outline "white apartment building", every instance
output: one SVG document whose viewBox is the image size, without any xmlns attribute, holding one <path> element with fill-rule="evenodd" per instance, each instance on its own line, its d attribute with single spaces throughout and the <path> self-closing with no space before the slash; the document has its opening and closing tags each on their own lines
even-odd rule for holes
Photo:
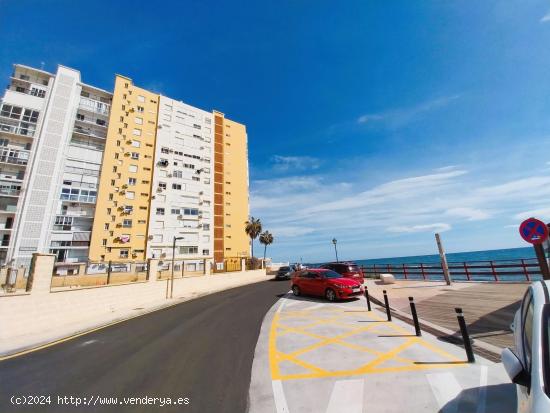
<svg viewBox="0 0 550 413">
<path fill-rule="evenodd" d="M 83 262 L 87 260 L 91 227 L 94 213 L 98 180 L 109 114 L 110 93 L 81 83 L 79 71 L 60 66 L 55 74 L 22 65 L 14 65 L 13 76 L 1 102 L 0 121 L 0 143 L 2 151 L 0 157 L 0 217 L 1 237 L 0 262 L 12 265 L 29 265 L 33 252 L 52 252 L 58 256 L 58 264 Z"/>
<path fill-rule="evenodd" d="M 147 252 L 147 257 L 172 259 L 172 248 L 174 237 L 177 237 L 175 259 L 186 259 L 186 271 L 201 270 L 204 258 L 211 258 L 213 253 L 213 181 L 212 177 L 213 159 L 213 116 L 211 112 L 207 112 L 161 95 L 159 103 L 158 126 L 156 142 Z"/>
</svg>

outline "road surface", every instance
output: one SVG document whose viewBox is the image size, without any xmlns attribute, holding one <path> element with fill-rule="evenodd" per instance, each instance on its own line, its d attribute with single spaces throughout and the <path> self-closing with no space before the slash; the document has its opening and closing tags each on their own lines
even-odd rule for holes
<svg viewBox="0 0 550 413">
<path fill-rule="evenodd" d="M 22 356 L 0 362 L 0 412 L 61 412 L 65 411 L 136 412 L 245 412 L 254 352 L 264 316 L 281 295 L 289 290 L 289 282 L 266 281 L 214 294 L 143 316 Z M 15 406 L 10 403 L 11 396 L 50 396 L 50 404 Z M 158 398 L 155 405 L 136 404 L 146 402 L 145 397 Z M 168 398 L 181 404 L 160 406 Z M 47 398 L 34 398 L 35 402 L 47 403 Z M 99 406 L 102 401 L 116 404 Z M 89 405 L 74 406 L 77 401 Z M 132 396 L 141 399 L 131 401 Z"/>
</svg>

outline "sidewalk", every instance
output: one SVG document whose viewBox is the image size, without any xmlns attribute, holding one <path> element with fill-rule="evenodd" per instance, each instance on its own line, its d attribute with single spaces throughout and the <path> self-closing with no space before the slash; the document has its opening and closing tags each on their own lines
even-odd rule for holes
<svg viewBox="0 0 550 413">
<path fill-rule="evenodd" d="M 273 277 L 265 275 L 265 270 L 217 274 L 179 279 L 174 280 L 174 299 L 166 299 L 166 281 L 159 281 L 136 283 L 125 285 L 63 291 L 36 296 L 31 295 L 0 298 L 0 313 L 2 317 L 0 332 L 0 358 L 69 337 L 83 334 L 91 330 L 128 319 L 209 294 L 249 284 L 267 280 Z"/>
<path fill-rule="evenodd" d="M 491 283 L 469 282 L 455 282 L 449 287 L 443 282 L 421 281 L 406 281 L 400 280 L 393 284 L 385 285 L 376 280 L 368 280 L 364 283 L 368 288 L 371 296 L 383 304 L 383 290 L 387 291 L 391 308 L 410 314 L 409 296 L 414 297 L 419 318 L 440 327 L 440 336 L 445 336 L 450 334 L 458 334 L 458 325 L 454 307 L 462 307 L 470 335 L 473 339 L 489 344 L 496 352 L 505 347 L 513 346 L 513 336 L 509 326 L 512 322 L 515 311 L 519 308 L 520 302 L 528 286 L 528 283 Z"/>
</svg>

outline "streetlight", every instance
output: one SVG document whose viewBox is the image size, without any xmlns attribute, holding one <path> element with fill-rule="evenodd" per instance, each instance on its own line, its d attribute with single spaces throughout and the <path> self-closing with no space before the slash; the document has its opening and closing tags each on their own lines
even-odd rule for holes
<svg viewBox="0 0 550 413">
<path fill-rule="evenodd" d="M 335 237 L 334 239 L 333 237 L 332 242 L 334 244 L 336 259 L 337 264 L 339 262 L 338 258 L 337 247 L 337 241 Z"/>
<path fill-rule="evenodd" d="M 174 269 L 175 251 L 176 241 L 184 239 L 184 237 L 178 237 L 174 236 L 173 238 L 172 255 L 171 275 L 171 279 L 170 298 L 174 297 L 173 296 L 173 292 L 174 274 Z M 182 265 L 184 265 L 184 262 L 182 262 Z"/>
</svg>

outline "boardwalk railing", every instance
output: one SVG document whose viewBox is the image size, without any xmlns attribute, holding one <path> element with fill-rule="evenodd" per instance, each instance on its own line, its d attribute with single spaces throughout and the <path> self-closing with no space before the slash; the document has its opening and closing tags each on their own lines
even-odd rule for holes
<svg viewBox="0 0 550 413">
<path fill-rule="evenodd" d="M 497 281 L 510 282 L 539 280 L 542 276 L 539 265 L 536 258 L 529 259 L 459 262 L 449 262 L 448 266 L 453 280 L 461 281 Z M 382 273 L 391 273 L 398 279 L 425 280 L 443 280 L 444 278 L 442 267 L 440 263 L 405 263 L 401 264 L 376 264 L 361 266 L 363 273 L 367 276 L 376 276 Z"/>
</svg>

